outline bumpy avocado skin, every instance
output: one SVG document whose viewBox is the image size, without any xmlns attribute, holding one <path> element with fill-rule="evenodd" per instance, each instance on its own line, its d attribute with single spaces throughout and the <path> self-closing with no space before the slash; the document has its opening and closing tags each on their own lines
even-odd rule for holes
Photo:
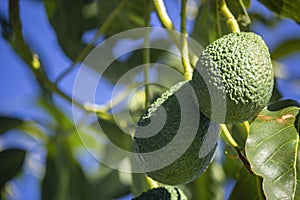
<svg viewBox="0 0 300 200">
<path fill-rule="evenodd" d="M 143 193 L 139 196 L 133 199 L 134 200 L 188 200 L 187 196 L 182 192 L 179 188 L 170 186 L 165 186 L 163 187 L 155 188 L 146 192 Z"/>
<path fill-rule="evenodd" d="M 151 105 L 141 118 L 139 122 L 135 134 L 144 134 L 140 128 L 154 120 L 158 117 L 158 110 L 164 108 L 167 115 L 166 121 L 162 129 L 156 134 L 150 137 L 145 138 L 139 137 L 134 137 L 134 151 L 138 153 L 145 153 L 159 150 L 170 144 L 171 140 L 176 136 L 179 127 L 181 123 L 186 123 L 183 128 L 185 137 L 177 145 L 173 146 L 171 150 L 167 151 L 162 151 L 161 155 L 162 159 L 167 159 L 171 157 L 173 153 L 177 151 L 181 145 L 188 145 L 186 151 L 182 152 L 179 158 L 170 164 L 160 169 L 148 172 L 147 175 L 153 179 L 164 184 L 173 185 L 184 184 L 192 181 L 205 171 L 213 159 L 217 145 L 219 129 L 219 125 L 211 121 L 200 112 L 196 101 L 196 96 L 187 91 L 187 87 L 190 86 L 188 82 L 180 82 L 165 93 Z M 151 159 L 141 156 L 136 159 L 144 166 L 149 166 L 153 164 Z M 184 112 L 180 109 L 180 105 L 176 95 L 183 96 L 181 104 L 188 105 L 188 107 Z M 197 114 L 199 117 L 198 125 L 193 131 L 191 127 L 195 124 L 194 118 Z M 209 146 L 209 150 L 204 153 L 200 150 L 203 145 Z M 217 137 L 213 137 L 209 140 L 203 140 L 208 136 L 217 135 Z M 192 143 L 188 144 L 187 138 L 191 139 Z M 209 126 L 213 127 L 209 133 L 208 128 Z"/>
<path fill-rule="evenodd" d="M 240 33 L 233 33 L 226 35 L 207 46 L 205 50 L 200 57 L 193 75 L 191 82 L 197 94 L 200 104 L 200 110 L 211 119 L 220 123 L 236 124 L 250 119 L 256 116 L 266 105 L 271 98 L 274 81 L 273 69 L 269 53 L 268 48 L 262 38 L 257 34 L 250 32 L 242 32 Z M 213 111 L 221 113 L 225 111 L 223 103 L 225 101 L 226 112 L 225 117 L 212 116 L 212 108 L 220 107 Z M 212 104 L 211 98 L 214 98 L 212 93 L 224 93 L 223 97 L 216 95 L 219 99 Z"/>
</svg>

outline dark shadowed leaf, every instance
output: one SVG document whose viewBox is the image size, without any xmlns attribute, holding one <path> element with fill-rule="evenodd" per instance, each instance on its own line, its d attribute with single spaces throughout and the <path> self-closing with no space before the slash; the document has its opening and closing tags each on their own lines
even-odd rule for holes
<svg viewBox="0 0 300 200">
<path fill-rule="evenodd" d="M 198 15 L 196 19 L 193 31 L 191 34 L 191 37 L 201 44 L 201 45 L 205 47 L 206 46 L 220 37 L 221 35 L 218 34 L 217 26 L 217 22 L 216 1 L 203 1 L 200 6 L 199 10 Z M 226 32 L 226 26 L 225 21 L 222 21 L 221 25 L 221 30 L 225 30 Z"/>
<path fill-rule="evenodd" d="M 227 0 L 226 2 L 233 15 L 234 15 L 240 25 L 240 28 L 245 31 L 249 30 L 248 29 L 247 27 L 250 25 L 251 21 L 247 13 L 247 11 L 246 9 L 250 7 L 250 0 Z"/>
<path fill-rule="evenodd" d="M 143 51 L 144 50 L 140 49 L 126 54 L 122 56 L 125 57 L 129 57 L 126 60 L 116 59 L 108 66 L 103 74 L 104 77 L 112 83 L 116 83 L 120 80 L 121 76 L 124 80 L 124 74 L 125 74 L 130 70 L 136 67 L 142 66 L 144 64 L 143 57 Z M 165 51 L 156 49 L 151 49 L 150 55 L 151 53 L 150 63 L 159 63 L 158 59 L 162 57 L 165 53 Z M 158 39 L 157 43 L 162 42 L 164 41 Z M 132 80 L 133 79 L 129 80 L 132 81 Z"/>
<path fill-rule="evenodd" d="M 293 106 L 283 107 L 283 103 L 279 102 L 263 110 L 252 123 L 250 133 L 246 145 L 246 151 L 247 157 L 255 174 L 263 177 L 263 186 L 265 194 L 268 199 L 297 199 L 300 195 L 300 185 L 299 181 L 300 167 L 299 158 L 300 154 L 299 147 L 299 134 L 296 129 L 295 125 L 295 121 L 299 112 L 299 107 Z"/>
<path fill-rule="evenodd" d="M 261 200 L 265 199 L 262 190 L 262 183 L 261 178 L 253 174 L 250 174 L 245 167 L 242 167 L 238 174 L 236 178 L 237 180 L 235 185 L 232 191 L 229 199 L 232 200 L 241 200 L 239 199 L 248 200 Z"/>
<path fill-rule="evenodd" d="M 217 162 L 213 162 L 209 167 L 205 173 L 204 173 L 197 179 L 191 183 L 187 185 L 191 192 L 192 200 L 204 199 L 207 200 L 222 200 L 223 198 L 223 190 L 222 185 L 225 179 L 225 175 L 222 167 Z"/>
<path fill-rule="evenodd" d="M 0 134 L 1 134 L 11 129 L 19 127 L 23 122 L 21 119 L 5 116 L 0 116 Z"/>
<path fill-rule="evenodd" d="M 48 145 L 48 153 L 46 163 L 46 171 L 45 176 L 42 182 L 42 199 L 45 200 L 59 199 L 70 200 L 75 200 L 90 199 L 89 184 L 80 166 L 73 157 L 70 152 L 66 145 L 60 141 L 57 141 Z"/>
<path fill-rule="evenodd" d="M 281 97 L 282 99 L 282 95 L 278 88 L 276 83 L 277 83 L 276 77 L 274 80 L 274 84 L 272 94 L 270 101 L 271 102 L 275 102 L 279 100 Z"/>
<path fill-rule="evenodd" d="M 109 26 L 106 31 L 105 29 L 105 34 L 106 36 L 110 36 L 121 32 L 135 28 L 142 27 L 144 26 L 144 19 L 145 11 L 147 4 L 145 1 L 135 0 L 125 0 L 115 1 L 99 0 L 98 3 L 98 18 L 101 26 L 107 20 L 110 15 L 111 17 L 111 13 L 116 12 L 114 17 L 110 22 Z"/>
<path fill-rule="evenodd" d="M 119 172 L 116 170 L 108 170 L 108 174 L 107 172 L 101 179 L 97 179 L 97 177 L 92 183 L 92 192 L 93 200 L 104 199 L 114 199 L 119 198 L 125 195 L 130 193 L 130 186 L 127 184 L 123 183 L 120 179 Z"/>
<path fill-rule="evenodd" d="M 23 165 L 25 158 L 26 153 L 24 150 L 18 149 L 10 149 L 0 152 L 0 191 L 1 191 L 6 182 L 13 178 L 21 169 Z"/>
<path fill-rule="evenodd" d="M 47 13 L 49 20 L 55 31 L 57 35 L 57 39 L 65 53 L 71 58 L 75 58 L 83 48 L 85 46 L 81 41 L 82 34 L 87 30 L 91 28 L 96 26 L 96 22 L 92 18 L 88 18 L 83 15 L 83 8 L 91 2 L 88 0 L 45 0 L 44 2 Z"/>
<path fill-rule="evenodd" d="M 201 44 L 202 46 L 206 46 L 220 37 L 230 32 L 228 29 L 224 16 L 219 12 L 217 12 L 217 6 L 216 1 L 201 1 L 201 4 L 199 8 L 198 16 L 196 17 L 195 24 L 191 37 Z M 238 0 L 230 0 L 226 1 L 231 10 L 237 19 L 239 17 L 240 24 L 245 24 L 240 28 L 245 31 L 249 29 L 245 26 L 249 25 L 250 21 L 246 16 Z M 250 0 L 243 0 L 245 8 L 249 7 L 250 3 Z"/>
<path fill-rule="evenodd" d="M 272 59 L 279 59 L 297 52 L 300 52 L 300 38 L 295 38 L 297 39 L 291 39 L 283 42 L 276 47 L 271 54 Z"/>
<path fill-rule="evenodd" d="M 122 130 L 122 126 L 121 128 L 115 123 L 114 119 L 110 120 L 104 120 L 100 118 L 98 118 L 98 122 L 103 132 L 109 140 L 111 142 L 115 145 L 124 150 L 128 151 L 132 151 L 133 142 L 131 136 L 127 133 L 126 133 Z"/>
<path fill-rule="evenodd" d="M 259 0 L 259 1 L 272 11 L 276 13 L 282 17 L 290 18 L 297 22 L 299 25 L 300 21 L 300 17 L 299 13 L 300 7 L 300 0 Z"/>
<path fill-rule="evenodd" d="M 224 171 L 227 177 L 234 178 L 238 175 L 237 174 L 243 165 L 239 158 L 238 157 L 237 153 L 235 151 L 235 155 L 234 159 L 232 156 L 230 157 L 229 157 L 230 155 L 227 154 L 223 165 Z"/>
</svg>

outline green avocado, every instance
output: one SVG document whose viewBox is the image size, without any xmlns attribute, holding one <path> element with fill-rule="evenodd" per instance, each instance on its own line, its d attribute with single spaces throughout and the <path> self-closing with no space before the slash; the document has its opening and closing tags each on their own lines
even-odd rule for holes
<svg viewBox="0 0 300 200">
<path fill-rule="evenodd" d="M 149 190 L 148 191 L 143 193 L 139 196 L 133 199 L 134 200 L 185 200 L 189 199 L 187 197 L 179 188 L 170 186 L 163 186 L 165 187 L 160 187 Z"/>
<path fill-rule="evenodd" d="M 207 46 L 201 55 L 194 71 L 192 79 L 190 83 L 194 88 L 199 101 L 200 109 L 204 114 L 212 120 L 220 123 L 235 124 L 248 120 L 254 117 L 264 108 L 271 98 L 274 81 L 273 69 L 268 48 L 262 38 L 257 34 L 250 32 L 242 32 L 240 33 L 232 33 L 224 36 Z"/>
<path fill-rule="evenodd" d="M 219 125 L 211 121 L 200 112 L 196 96 L 189 82 L 184 81 L 177 84 L 172 87 L 153 103 L 142 116 L 135 131 L 134 144 L 134 152 L 137 153 L 136 159 L 138 164 L 148 176 L 157 181 L 165 184 L 172 185 L 184 184 L 192 181 L 202 174 L 212 161 L 216 149 L 219 136 Z"/>
</svg>

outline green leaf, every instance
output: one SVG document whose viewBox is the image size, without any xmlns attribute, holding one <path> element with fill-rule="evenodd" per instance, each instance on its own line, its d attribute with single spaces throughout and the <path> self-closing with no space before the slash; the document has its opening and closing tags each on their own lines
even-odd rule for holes
<svg viewBox="0 0 300 200">
<path fill-rule="evenodd" d="M 129 58 L 124 61 L 123 61 L 116 59 L 108 66 L 103 74 L 104 77 L 112 83 L 116 83 L 120 80 L 121 76 L 123 79 L 125 74 L 130 70 L 138 66 L 140 66 L 144 64 L 143 57 L 143 49 L 139 49 L 132 52 L 128 53 L 122 56 L 129 56 Z M 151 49 L 150 55 L 151 53 L 150 63 L 158 63 L 158 59 L 162 57 L 166 52 L 162 50 L 156 49 Z M 151 44 L 155 45 L 155 43 L 164 42 L 161 40 L 159 40 L 152 43 Z M 98 68 L 99 66 L 98 65 L 93 68 Z M 133 80 L 127 80 L 130 82 Z"/>
<path fill-rule="evenodd" d="M 104 120 L 100 118 L 98 118 L 98 122 L 105 135 L 106 135 L 110 142 L 111 142 L 117 146 L 122 149 L 130 152 L 132 151 L 133 143 L 133 142 L 130 135 L 122 130 L 114 120 L 115 119 L 109 120 Z"/>
<path fill-rule="evenodd" d="M 75 58 L 84 47 L 84 45 L 81 41 L 82 34 L 87 30 L 91 28 L 96 26 L 94 19 L 84 17 L 83 12 L 84 7 L 88 5 L 91 2 L 88 0 L 45 0 L 44 3 L 49 20 L 55 31 L 57 35 L 57 39 L 65 53 L 71 58 Z"/>
<path fill-rule="evenodd" d="M 0 134 L 1 134 L 11 129 L 17 128 L 24 122 L 20 119 L 7 116 L 0 116 Z"/>
<path fill-rule="evenodd" d="M 299 13 L 300 7 L 300 0 L 259 0 L 259 1 L 272 11 L 276 13 L 282 17 L 290 18 L 297 22 L 299 25 L 300 21 L 300 17 Z"/>
<path fill-rule="evenodd" d="M 253 174 L 250 174 L 245 167 L 242 167 L 239 172 L 236 179 L 237 179 L 236 183 L 233 189 L 229 198 L 229 200 L 241 200 L 239 199 L 248 200 L 256 200 L 265 199 L 262 190 L 262 183 L 261 178 Z"/>
<path fill-rule="evenodd" d="M 300 188 L 299 181 L 300 167 L 299 158 L 300 154 L 299 147 L 299 134 L 296 129 L 295 124 L 296 117 L 299 113 L 299 107 L 293 106 L 289 106 L 291 102 L 289 101 L 283 101 L 285 102 L 280 102 L 266 108 L 262 111 L 252 123 L 248 139 L 246 145 L 246 154 L 248 159 L 255 174 L 263 177 L 263 184 L 264 192 L 268 200 L 269 199 L 299 199 L 300 195 Z"/>
<path fill-rule="evenodd" d="M 202 46 L 206 46 L 220 37 L 230 32 L 226 24 L 224 16 L 219 12 L 217 12 L 217 6 L 216 1 L 201 1 L 200 7 L 198 11 L 198 15 L 195 20 L 194 28 L 190 36 L 202 45 Z M 228 0 L 227 3 L 233 13 L 240 23 L 244 25 L 240 28 L 244 31 L 246 31 L 250 28 L 245 27 L 250 24 L 249 18 L 245 14 L 242 5 L 236 0 Z M 250 0 L 243 0 L 244 8 L 248 8 L 250 4 Z"/>
<path fill-rule="evenodd" d="M 198 15 L 196 18 L 194 28 L 192 34 L 191 32 L 191 37 L 201 44 L 201 45 L 205 47 L 206 46 L 220 37 L 220 35 L 218 35 L 217 21 L 216 2 L 217 1 L 203 1 L 199 9 Z M 226 25 L 224 21 L 223 22 L 221 28 L 226 31 Z"/>
<path fill-rule="evenodd" d="M 250 25 L 251 21 L 249 17 L 246 9 L 250 7 L 250 0 L 227 0 L 226 2 L 230 10 L 237 20 L 238 22 L 241 26 L 240 28 L 244 31 L 248 31 L 250 29 L 246 28 L 246 27 Z"/>
<path fill-rule="evenodd" d="M 282 98 L 282 95 L 277 86 L 277 81 L 275 77 L 274 82 L 274 84 L 272 94 L 270 101 L 270 102 L 274 102 L 280 100 L 278 99 Z"/>
<path fill-rule="evenodd" d="M 119 198 L 125 195 L 130 193 L 130 186 L 124 183 L 120 180 L 119 172 L 116 170 L 109 170 L 109 172 L 104 176 L 100 178 L 102 179 L 96 178 L 92 183 L 92 192 L 93 198 L 94 200 L 103 199 L 114 199 Z"/>
<path fill-rule="evenodd" d="M 147 5 L 148 4 L 143 1 L 137 0 L 125 0 L 115 1 L 99 0 L 98 3 L 98 17 L 100 24 L 101 25 L 105 23 L 109 18 L 110 14 L 116 11 L 117 10 L 118 11 L 115 16 L 110 22 L 109 26 L 105 32 L 104 32 L 106 36 L 111 36 L 121 32 L 135 28 L 142 27 L 146 24 L 144 24 L 145 9 Z M 118 8 L 123 4 L 123 6 L 119 10 Z"/>
<path fill-rule="evenodd" d="M 151 189 L 150 185 L 148 183 L 146 175 L 141 173 L 132 173 L 132 180 L 131 191 L 134 197 L 138 196 L 144 192 Z"/>
<path fill-rule="evenodd" d="M 197 179 L 193 182 L 187 185 L 191 192 L 192 200 L 204 199 L 207 200 L 222 200 L 224 195 L 222 185 L 225 179 L 225 174 L 221 165 L 215 162 L 213 162 L 208 168 L 205 173 L 204 173 Z"/>
<path fill-rule="evenodd" d="M 243 164 L 240 160 L 237 153 L 232 148 L 232 152 L 233 150 L 235 154 L 235 158 L 229 157 L 231 155 L 226 154 L 226 157 L 223 165 L 224 171 L 226 175 L 227 178 L 234 178 L 238 175 L 237 174 L 243 165 Z"/>
<path fill-rule="evenodd" d="M 286 41 L 285 41 L 280 44 L 272 51 L 271 55 L 272 59 L 280 59 L 284 57 L 300 51 L 300 38 L 296 38 L 294 39 L 290 39 Z"/>
<path fill-rule="evenodd" d="M 9 149 L 1 152 L 0 153 L 0 164 L 1 162 L 0 169 L 0 191 L 1 191 L 6 182 L 13 178 L 21 169 L 23 165 L 25 158 L 26 153 L 24 150 L 18 149 Z"/>
<path fill-rule="evenodd" d="M 75 200 L 90 199 L 89 184 L 80 166 L 76 161 L 71 154 L 69 149 L 66 144 L 59 141 L 53 141 L 48 147 L 48 153 L 46 163 L 46 171 L 45 176 L 42 182 L 42 199 L 45 200 L 59 199 L 64 200 Z"/>
</svg>

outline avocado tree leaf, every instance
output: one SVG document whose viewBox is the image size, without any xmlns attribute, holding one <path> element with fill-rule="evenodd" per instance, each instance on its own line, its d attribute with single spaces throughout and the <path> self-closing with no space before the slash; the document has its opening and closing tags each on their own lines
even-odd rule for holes
<svg viewBox="0 0 300 200">
<path fill-rule="evenodd" d="M 261 178 L 253 174 L 250 174 L 245 167 L 242 167 L 237 175 L 236 179 L 236 183 L 230 195 L 229 200 L 241 200 L 239 199 L 248 200 L 261 199 L 265 199 L 264 196 L 262 189 L 262 183 Z"/>
<path fill-rule="evenodd" d="M 241 26 L 240 28 L 244 31 L 246 31 L 250 29 L 248 28 L 251 22 L 250 18 L 249 17 L 246 9 L 250 7 L 250 0 L 227 0 L 226 2 L 233 15 L 235 16 L 238 22 Z"/>
<path fill-rule="evenodd" d="M 250 132 L 246 144 L 246 154 L 252 168 L 253 172 L 263 178 L 263 188 L 267 199 L 297 199 L 300 195 L 300 186 L 299 182 L 300 166 L 299 135 L 295 126 L 295 121 L 299 113 L 299 107 L 295 106 L 289 106 L 292 101 L 282 101 L 274 104 L 264 109 L 251 124 Z"/>
<path fill-rule="evenodd" d="M 56 199 L 73 200 L 90 199 L 89 184 L 81 167 L 76 161 L 73 157 L 66 145 L 60 141 L 52 142 L 48 147 L 48 153 L 46 161 L 46 171 L 45 176 L 42 182 L 42 199 L 45 200 Z"/>
<path fill-rule="evenodd" d="M 259 1 L 272 11 L 278 14 L 279 16 L 293 19 L 293 20 L 299 24 L 300 24 L 300 17 L 299 13 L 300 7 L 300 0 L 259 0 Z"/>
<path fill-rule="evenodd" d="M 290 39 L 285 41 L 281 43 L 272 51 L 271 55 L 272 59 L 279 59 L 297 52 L 300 52 L 300 38 L 296 38 L 294 39 Z"/>
<path fill-rule="evenodd" d="M 1 152 L 0 153 L 0 164 L 1 162 L 0 169 L 0 191 L 1 191 L 6 182 L 13 178 L 21 169 L 23 165 L 25 158 L 26 153 L 24 150 L 18 149 L 9 149 Z"/>
<path fill-rule="evenodd" d="M 195 20 L 195 24 L 193 30 L 191 34 L 191 37 L 201 44 L 201 45 L 205 47 L 206 46 L 220 37 L 218 34 L 217 20 L 216 3 L 216 1 L 203 1 L 200 6 L 199 9 L 198 14 Z M 226 25 L 224 20 L 221 24 L 222 31 L 226 31 Z"/>
<path fill-rule="evenodd" d="M 131 191 L 134 197 L 138 196 L 144 192 L 151 189 L 151 188 L 147 180 L 147 178 L 145 174 L 139 173 L 132 173 L 132 180 Z"/>
<path fill-rule="evenodd" d="M 216 162 L 213 162 L 203 174 L 198 178 L 194 181 L 188 184 L 187 186 L 190 190 L 191 192 L 192 200 L 203 199 L 210 199 L 219 200 L 223 199 L 224 196 L 223 191 L 223 185 L 225 178 L 225 174 L 223 169 L 221 165 Z"/>
<path fill-rule="evenodd" d="M 0 134 L 1 134 L 11 129 L 19 127 L 23 122 L 24 121 L 20 119 L 7 116 L 0 116 Z"/>
<path fill-rule="evenodd" d="M 48 18 L 50 22 L 56 33 L 58 41 L 66 55 L 71 58 L 75 58 L 84 47 L 84 45 L 81 41 L 82 34 L 87 30 L 91 28 L 96 26 L 96 21 L 92 18 L 86 17 L 83 15 L 83 11 L 84 7 L 88 5 L 90 2 L 89 0 L 45 0 L 44 3 Z"/>
<path fill-rule="evenodd" d="M 107 36 L 111 36 L 120 32 L 135 28 L 142 27 L 145 25 L 144 22 L 145 9 L 147 5 L 148 6 L 146 2 L 138 0 L 127 0 L 115 1 L 99 0 L 98 3 L 98 17 L 100 24 L 100 25 L 104 23 L 107 20 L 111 13 L 115 12 L 115 14 L 113 18 L 110 22 L 109 27 L 105 30 L 104 34 Z"/>
<path fill-rule="evenodd" d="M 125 195 L 130 193 L 130 186 L 124 183 L 120 180 L 120 178 L 118 170 L 109 170 L 105 175 L 100 178 L 95 178 L 92 182 L 92 193 L 91 191 L 94 200 L 101 199 L 114 199 L 119 198 Z"/>
</svg>

